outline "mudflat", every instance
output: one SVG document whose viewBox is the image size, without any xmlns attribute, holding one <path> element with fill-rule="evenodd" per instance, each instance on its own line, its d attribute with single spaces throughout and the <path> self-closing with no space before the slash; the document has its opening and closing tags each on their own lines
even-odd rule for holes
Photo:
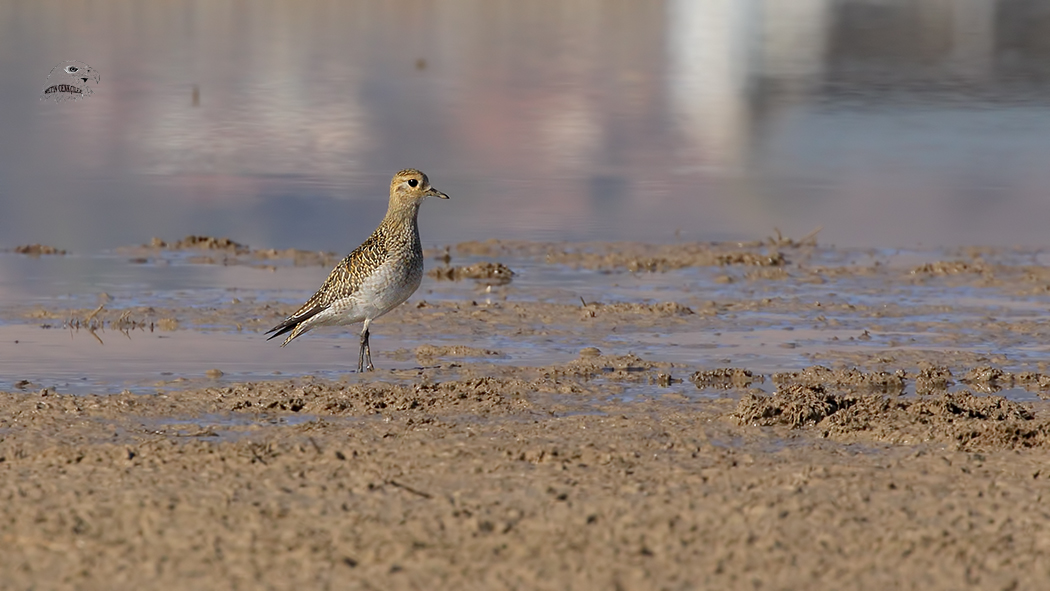
<svg viewBox="0 0 1050 591">
<path fill-rule="evenodd" d="M 491 243 L 461 245 L 433 279 L 479 282 L 458 296 L 421 294 L 374 325 L 376 333 L 435 341 L 384 353 L 374 374 L 349 373 L 355 348 L 347 347 L 347 374 L 239 380 L 211 375 L 169 376 L 148 391 L 70 394 L 26 380 L 0 397 L 0 588 L 331 589 L 1035 589 L 1050 579 L 1050 408 L 1043 400 L 1050 386 L 1039 351 L 1020 358 L 1012 352 L 1050 333 L 1037 304 L 993 318 L 963 303 L 902 301 L 897 295 L 931 283 L 933 290 L 989 290 L 1004 301 L 1037 302 L 1050 286 L 1050 272 L 1025 253 L 972 249 L 937 260 L 896 265 L 789 241 L 742 245 L 564 245 Z M 239 330 L 253 340 L 292 309 L 290 301 L 261 297 L 217 306 L 135 305 L 77 309 L 49 303 L 6 307 L 7 322 L 126 334 L 142 343 L 152 332 Z M 647 282 L 687 268 L 739 290 L 712 294 L 673 290 L 667 299 L 572 301 L 514 275 L 515 260 Z M 715 336 L 691 362 L 688 352 L 630 345 L 664 338 L 687 344 L 696 335 L 734 335 L 742 327 L 766 340 L 750 349 L 721 348 Z M 490 344 L 518 339 L 575 351 L 557 362 L 526 363 Z M 200 264 L 259 264 L 263 256 L 211 249 Z M 749 355 L 767 341 L 776 353 L 809 361 L 771 371 L 768 359 Z M 816 285 L 833 294 L 816 300 L 797 288 Z M 789 330 L 769 324 L 771 316 L 797 318 Z"/>
</svg>

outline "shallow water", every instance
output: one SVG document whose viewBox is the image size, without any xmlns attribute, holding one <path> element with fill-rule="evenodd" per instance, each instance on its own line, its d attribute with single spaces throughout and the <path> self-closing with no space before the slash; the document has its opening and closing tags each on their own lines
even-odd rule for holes
<svg viewBox="0 0 1050 591">
<path fill-rule="evenodd" d="M 524 303 L 534 316 L 455 325 L 436 320 L 421 323 L 386 317 L 373 324 L 372 346 L 378 373 L 368 379 L 394 379 L 404 371 L 418 372 L 434 363 L 414 356 L 419 346 L 470 346 L 498 354 L 438 360 L 438 365 L 481 363 L 532 368 L 569 362 L 590 346 L 612 355 L 634 354 L 646 360 L 674 363 L 671 375 L 679 382 L 668 390 L 649 384 L 626 384 L 624 396 L 659 395 L 672 391 L 688 396 L 720 394 L 699 392 L 686 380 L 693 371 L 729 366 L 746 368 L 762 376 L 814 365 L 869 365 L 881 358 L 970 354 L 1009 371 L 1041 371 L 1050 350 L 1039 337 L 1000 329 L 1006 323 L 1041 326 L 1050 295 L 1019 296 L 1003 288 L 937 279 L 916 283 L 905 270 L 918 262 L 952 258 L 949 252 L 886 254 L 874 259 L 865 251 L 818 249 L 805 260 L 848 265 L 877 259 L 882 274 L 835 275 L 824 281 L 745 279 L 750 267 L 694 267 L 661 273 L 638 273 L 570 267 L 512 254 L 498 258 L 517 273 L 510 285 L 489 287 L 470 281 L 437 281 L 429 277 L 408 304 L 503 306 Z M 54 388 L 61 392 L 104 393 L 126 389 L 143 392 L 305 375 L 356 381 L 357 329 L 320 329 L 284 348 L 265 339 L 255 317 L 264 303 L 299 304 L 327 274 L 327 267 L 296 267 L 282 261 L 267 265 L 193 263 L 187 253 L 159 251 L 147 260 L 120 255 L 33 258 L 11 254 L 0 255 L 1 276 L 0 291 L 5 297 L 0 313 L 0 389 Z M 109 310 L 153 308 L 192 320 L 196 310 L 213 314 L 173 328 L 151 323 L 121 331 L 110 326 L 91 332 L 82 318 L 101 302 Z M 677 302 L 697 313 L 680 317 L 634 316 L 589 328 L 572 309 L 585 310 L 584 305 Z M 564 322 L 543 321 L 545 304 L 571 313 Z M 487 258 L 456 257 L 453 264 L 465 265 Z M 1025 259 L 1006 250 L 1001 260 Z M 889 362 L 889 371 L 913 362 Z M 1020 400 L 1032 394 L 1007 389 Z"/>
</svg>

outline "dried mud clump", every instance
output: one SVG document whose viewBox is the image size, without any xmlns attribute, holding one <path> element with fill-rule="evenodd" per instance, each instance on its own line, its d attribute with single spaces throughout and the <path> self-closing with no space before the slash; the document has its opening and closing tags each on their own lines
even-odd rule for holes
<svg viewBox="0 0 1050 591">
<path fill-rule="evenodd" d="M 935 392 L 946 391 L 950 386 L 954 384 L 953 377 L 951 370 L 947 367 L 927 365 L 923 365 L 916 379 L 916 393 L 920 395 L 927 395 Z"/>
<path fill-rule="evenodd" d="M 747 249 L 735 245 L 684 244 L 658 246 L 640 245 L 627 249 L 618 248 L 607 245 L 598 245 L 585 250 L 576 250 L 551 253 L 547 255 L 547 262 L 601 270 L 626 270 L 632 272 L 664 272 L 689 267 L 743 265 L 773 267 L 786 265 L 787 261 L 781 252 L 765 248 Z"/>
<path fill-rule="evenodd" d="M 494 412 L 517 412 L 530 406 L 524 395 L 530 391 L 529 385 L 523 381 L 483 377 L 477 379 L 415 385 L 382 383 L 349 386 L 338 384 L 314 383 L 296 387 L 262 384 L 247 384 L 214 391 L 221 406 L 230 411 L 282 411 L 323 415 L 365 416 L 378 413 L 415 411 L 431 413 L 446 412 L 488 415 Z"/>
<path fill-rule="evenodd" d="M 234 241 L 228 238 L 218 238 L 207 236 L 190 235 L 173 243 L 168 243 L 156 237 L 152 238 L 148 247 L 153 248 L 159 248 L 171 250 L 198 250 L 221 251 L 239 254 L 249 253 L 250 249 L 248 246 Z"/>
<path fill-rule="evenodd" d="M 749 394 L 742 398 L 734 414 L 739 423 L 763 426 L 783 425 L 793 429 L 812 427 L 822 429 L 824 437 L 852 439 L 863 437 L 891 443 L 914 443 L 935 441 L 954 444 L 965 449 L 1010 449 L 1028 447 L 1045 447 L 1050 445 L 1050 420 L 1038 419 L 1027 407 L 998 396 L 978 396 L 969 392 L 945 392 L 938 396 L 910 399 L 880 394 L 831 394 L 824 387 L 795 384 L 779 390 L 773 395 Z"/>
<path fill-rule="evenodd" d="M 174 251 L 201 251 L 220 254 L 221 260 L 209 255 L 203 255 L 189 258 L 190 262 L 205 264 L 229 264 L 252 265 L 273 268 L 272 266 L 258 263 L 279 260 L 289 260 L 296 266 L 331 266 L 343 258 L 338 254 L 333 252 L 300 250 L 295 248 L 281 249 L 255 249 L 227 238 L 218 238 L 206 236 L 191 235 L 174 242 L 168 242 L 156 237 L 148 244 L 136 247 L 123 247 L 117 250 L 137 257 L 132 260 L 140 263 L 148 261 L 143 255 L 160 249 Z"/>
<path fill-rule="evenodd" d="M 911 406 L 914 414 L 934 416 L 951 417 L 992 421 L 1021 420 L 1029 421 L 1033 419 L 1034 415 L 1022 405 L 999 396 L 977 396 L 968 392 L 956 392 L 932 399 L 919 399 L 913 402 Z"/>
<path fill-rule="evenodd" d="M 716 256 L 716 262 L 718 266 L 737 265 L 742 265 L 766 267 L 783 267 L 787 262 L 785 256 L 778 250 L 768 254 L 751 252 L 738 252 L 722 254 Z"/>
<path fill-rule="evenodd" d="M 686 316 L 696 314 L 691 308 L 675 302 L 666 302 L 650 304 L 634 303 L 620 303 L 606 304 L 594 302 L 584 302 L 582 318 L 595 318 L 603 314 L 614 314 L 618 315 L 629 314 L 641 314 L 667 317 Z"/>
<path fill-rule="evenodd" d="M 1029 390 L 1036 389 L 1040 391 L 1046 391 L 1050 390 L 1050 376 L 1044 374 L 1033 372 L 1020 372 L 1012 375 L 1014 385 L 1022 386 Z"/>
<path fill-rule="evenodd" d="M 587 379 L 602 378 L 620 381 L 641 381 L 645 379 L 646 372 L 658 367 L 669 367 L 669 365 L 646 361 L 634 355 L 620 356 L 607 355 L 589 356 L 583 356 L 562 366 L 555 366 L 545 371 L 545 377 L 557 379 L 564 378 L 572 378 Z"/>
<path fill-rule="evenodd" d="M 924 264 L 912 269 L 911 274 L 915 275 L 938 276 L 946 276 L 966 274 L 982 274 L 987 273 L 988 269 L 984 262 L 979 259 L 973 262 L 959 261 L 940 261 Z"/>
<path fill-rule="evenodd" d="M 791 428 L 798 428 L 811 424 L 818 424 L 829 416 L 856 403 L 857 397 L 830 394 L 823 386 L 817 385 L 811 386 L 796 384 L 779 390 L 771 396 L 749 393 L 741 400 L 734 414 L 740 423 L 765 426 L 786 425 Z"/>
<path fill-rule="evenodd" d="M 741 368 L 720 368 L 713 370 L 697 371 L 689 378 L 698 388 L 743 389 L 750 387 L 753 382 L 764 382 L 764 377 L 760 375 L 756 376 L 749 370 Z"/>
<path fill-rule="evenodd" d="M 1039 420 L 1024 406 L 997 396 L 978 396 L 968 392 L 954 392 L 916 399 L 889 399 L 879 396 L 866 397 L 847 411 L 830 417 L 820 427 L 827 427 L 826 436 L 844 436 L 860 434 L 891 443 L 914 443 L 928 441 L 953 443 L 962 448 L 975 449 L 1046 447 L 1050 442 L 1050 423 L 1045 419 Z"/>
<path fill-rule="evenodd" d="M 1023 372 L 1015 374 L 992 366 L 983 366 L 970 369 L 960 381 L 969 385 L 976 390 L 985 393 L 994 393 L 1006 388 L 1011 388 L 1018 386 L 1031 390 L 1050 390 L 1050 376 L 1033 372 Z"/>
<path fill-rule="evenodd" d="M 812 366 L 797 372 L 773 374 L 772 381 L 779 386 L 792 385 L 819 386 L 829 386 L 854 392 L 877 392 L 898 394 L 903 392 L 905 385 L 905 375 L 903 371 L 899 370 L 893 373 L 881 371 L 871 372 L 864 372 L 855 368 L 839 370 L 834 370 L 821 366 Z"/>
<path fill-rule="evenodd" d="M 448 357 L 465 358 L 504 357 L 504 354 L 498 351 L 484 349 L 459 345 L 447 346 L 423 345 L 415 349 L 415 354 L 417 358 L 421 363 L 435 360 L 435 359 Z"/>
<path fill-rule="evenodd" d="M 450 266 L 435 268 L 428 272 L 429 276 L 439 280 L 458 281 L 464 279 L 474 279 L 488 284 L 503 285 L 510 283 L 515 274 L 512 270 L 500 263 L 481 262 L 472 265 L 460 267 L 456 266 Z"/>
<path fill-rule="evenodd" d="M 744 278 L 750 281 L 769 280 L 780 280 L 787 279 L 791 276 L 784 267 L 760 267 L 744 273 Z M 823 281 L 817 274 L 810 274 L 804 280 L 809 283 L 818 283 Z M 733 278 L 728 278 L 730 283 Z M 804 279 L 800 278 L 800 282 Z"/>
<path fill-rule="evenodd" d="M 969 370 L 965 376 L 960 379 L 961 382 L 967 384 L 976 389 L 983 392 L 998 392 L 1001 388 L 1012 386 L 1013 382 L 1012 375 L 998 368 L 989 366 L 981 366 Z"/>
<path fill-rule="evenodd" d="M 333 265 L 343 258 L 336 253 L 323 251 L 309 251 L 291 248 L 281 250 L 275 249 L 266 249 L 252 250 L 250 254 L 253 258 L 261 260 L 291 260 L 295 266 L 319 266 L 328 267 Z"/>
<path fill-rule="evenodd" d="M 598 357 L 602 355 L 601 351 L 596 347 L 585 347 L 579 351 L 580 358 L 593 358 Z"/>
<path fill-rule="evenodd" d="M 464 242 L 453 247 L 457 255 L 493 257 L 509 255 L 542 259 L 546 263 L 606 271 L 663 272 L 689 267 L 738 265 L 764 267 L 784 267 L 789 262 L 780 249 L 781 245 L 790 248 L 798 245 L 792 241 L 780 241 L 741 243 L 685 243 L 665 245 L 593 242 L 572 245 L 490 240 L 482 242 Z"/>
<path fill-rule="evenodd" d="M 30 256 L 37 257 L 44 255 L 63 255 L 67 254 L 67 251 L 50 246 L 39 244 L 33 244 L 29 245 L 21 245 L 14 248 L 13 252 Z"/>
</svg>

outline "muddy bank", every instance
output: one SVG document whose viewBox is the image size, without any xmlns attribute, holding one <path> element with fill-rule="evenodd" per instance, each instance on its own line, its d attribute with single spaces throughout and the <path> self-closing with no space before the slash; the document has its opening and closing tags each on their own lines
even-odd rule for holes
<svg viewBox="0 0 1050 591">
<path fill-rule="evenodd" d="M 0 307 L 0 360 L 21 357 L 0 397 L 0 567 L 5 588 L 237 588 L 966 589 L 1038 589 L 1050 574 L 1050 521 L 1044 512 L 1050 429 L 1050 373 L 1040 343 L 1050 341 L 1041 289 L 1050 279 L 1034 253 L 989 248 L 894 256 L 821 247 L 811 239 L 687 245 L 467 243 L 428 253 L 431 273 L 413 299 L 373 325 L 374 374 L 350 374 L 358 345 L 353 332 L 317 331 L 283 350 L 262 334 L 299 306 L 338 255 L 253 249 L 231 240 L 192 237 L 123 250 L 129 267 L 165 276 L 167 269 L 208 269 L 200 291 L 135 290 L 91 297 L 17 300 Z M 48 386 L 47 359 L 84 364 L 84 373 L 138 353 L 148 371 L 134 394 L 104 384 L 85 396 Z M 263 369 L 245 380 L 242 368 L 264 354 Z M 180 354 L 192 371 L 163 371 Z M 244 279 L 270 287 L 245 289 Z"/>
<path fill-rule="evenodd" d="M 608 392 L 618 382 L 652 379 L 669 368 L 643 360 L 589 354 L 571 363 L 485 377 L 486 366 L 472 367 L 472 377 L 444 378 L 455 369 L 427 370 L 369 383 L 299 379 L 141 395 L 69 396 L 48 391 L 0 393 L 0 531 L 7 549 L 0 557 L 6 584 L 15 588 L 245 587 L 404 588 L 795 588 L 1037 588 L 1050 572 L 1050 532 L 1043 508 L 1050 448 L 1046 440 L 1047 408 L 965 393 L 915 397 L 846 393 L 834 382 L 785 385 L 778 393 L 691 399 L 672 394 L 624 402 Z"/>
</svg>

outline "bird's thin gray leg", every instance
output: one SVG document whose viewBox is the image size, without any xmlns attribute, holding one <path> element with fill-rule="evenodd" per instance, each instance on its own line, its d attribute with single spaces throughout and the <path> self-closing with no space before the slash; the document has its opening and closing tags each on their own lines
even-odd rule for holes
<svg viewBox="0 0 1050 591">
<path fill-rule="evenodd" d="M 371 361 L 370 353 L 369 338 L 369 333 L 366 331 L 364 339 L 365 365 L 365 369 L 368 371 L 374 371 L 374 367 Z"/>
<path fill-rule="evenodd" d="M 362 373 L 364 370 L 364 360 L 367 338 L 368 333 L 367 328 L 361 335 L 360 342 L 359 357 L 358 370 L 357 368 L 358 373 Z"/>
<path fill-rule="evenodd" d="M 358 373 L 361 373 L 366 370 L 369 371 L 373 371 L 374 367 L 371 361 L 370 355 L 369 336 L 369 322 L 366 318 L 361 336 L 359 355 Z"/>
</svg>

